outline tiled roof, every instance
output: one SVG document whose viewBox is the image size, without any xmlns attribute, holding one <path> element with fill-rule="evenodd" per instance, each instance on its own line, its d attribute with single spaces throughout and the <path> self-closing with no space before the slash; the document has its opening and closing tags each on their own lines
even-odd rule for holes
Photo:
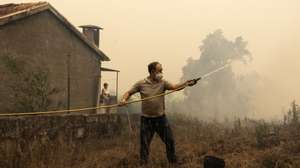
<svg viewBox="0 0 300 168">
<path fill-rule="evenodd" d="M 54 14 L 60 21 L 80 39 L 91 49 L 96 52 L 97 56 L 99 56 L 102 61 L 110 61 L 109 57 L 108 57 L 94 44 L 87 39 L 82 33 L 78 31 L 76 27 L 72 25 L 69 21 L 54 8 L 47 2 L 37 2 L 35 3 L 30 3 L 10 4 L 0 5 L 0 26 L 4 25 L 16 20 L 26 17 L 30 16 L 43 11 L 48 10 Z"/>
<path fill-rule="evenodd" d="M 17 13 L 21 11 L 34 9 L 40 7 L 40 6 L 44 6 L 48 4 L 47 2 L 38 2 L 34 3 L 24 3 L 16 4 L 12 3 L 8 4 L 0 5 L 0 17 L 13 14 Z"/>
</svg>

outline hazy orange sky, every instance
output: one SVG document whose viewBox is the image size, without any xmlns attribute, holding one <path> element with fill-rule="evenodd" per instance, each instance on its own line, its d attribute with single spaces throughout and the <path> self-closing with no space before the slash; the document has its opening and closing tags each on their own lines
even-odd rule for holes
<svg viewBox="0 0 300 168">
<path fill-rule="evenodd" d="M 280 111 L 282 106 L 287 105 L 293 98 L 300 100 L 300 63 L 300 33 L 300 0 L 294 0 L 183 0 L 129 0 L 125 1 L 117 0 L 48 0 L 52 5 L 72 23 L 77 26 L 85 24 L 93 24 L 103 27 L 100 48 L 111 58 L 111 62 L 105 62 L 103 66 L 120 69 L 120 92 L 122 93 L 137 80 L 141 79 L 147 75 L 146 65 L 150 62 L 156 60 L 160 61 L 164 67 L 165 78 L 176 83 L 181 77 L 181 69 L 186 63 L 188 57 L 198 58 L 200 54 L 199 47 L 206 35 L 217 29 L 222 29 L 226 37 L 232 40 L 238 36 L 242 36 L 248 43 L 248 48 L 251 52 L 254 60 L 249 68 L 258 72 L 266 81 L 265 86 L 271 86 L 269 90 L 258 90 L 257 105 L 263 109 L 266 105 L 271 106 Z M 33 2 L 33 0 L 0 0 L 0 4 L 26 2 Z M 104 80 L 113 81 L 113 77 L 105 73 Z"/>
</svg>

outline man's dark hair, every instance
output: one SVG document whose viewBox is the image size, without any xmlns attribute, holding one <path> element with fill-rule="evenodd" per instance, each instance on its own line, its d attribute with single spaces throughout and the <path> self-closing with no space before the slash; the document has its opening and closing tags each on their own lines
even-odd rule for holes
<svg viewBox="0 0 300 168">
<path fill-rule="evenodd" d="M 108 82 L 107 84 L 105 81 L 104 86 L 108 86 Z"/>
<path fill-rule="evenodd" d="M 161 63 L 158 62 L 156 61 L 154 62 L 150 62 L 152 63 L 148 64 L 148 72 L 150 73 L 154 70 L 156 69 L 156 65 Z"/>
</svg>

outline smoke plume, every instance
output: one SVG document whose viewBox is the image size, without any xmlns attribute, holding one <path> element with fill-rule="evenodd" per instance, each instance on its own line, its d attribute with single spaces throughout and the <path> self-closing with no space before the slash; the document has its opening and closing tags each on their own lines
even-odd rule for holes
<svg viewBox="0 0 300 168">
<path fill-rule="evenodd" d="M 215 120 L 230 119 L 234 117 L 241 117 L 251 115 L 253 108 L 252 100 L 258 76 L 255 72 L 245 74 L 241 73 L 235 73 L 232 66 L 227 66 L 227 67 L 202 80 L 195 86 L 184 90 L 185 98 L 180 103 L 176 102 L 177 105 L 173 105 L 172 109 L 183 111 L 187 113 L 201 117 L 203 119 L 211 119 Z M 250 62 L 252 58 L 250 53 L 247 49 L 247 43 L 242 37 L 238 37 L 231 41 L 225 38 L 221 30 L 218 30 L 206 36 L 207 37 L 201 42 L 204 43 L 200 46 L 201 56 L 197 59 L 188 58 L 186 65 L 183 68 L 183 75 L 181 80 L 183 81 L 194 78 L 198 76 L 202 76 L 228 63 L 234 62 L 235 63 L 239 62 L 245 65 Z"/>
</svg>

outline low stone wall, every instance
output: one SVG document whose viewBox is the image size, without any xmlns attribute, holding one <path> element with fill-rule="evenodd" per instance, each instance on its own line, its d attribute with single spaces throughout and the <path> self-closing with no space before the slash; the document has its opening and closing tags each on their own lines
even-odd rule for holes
<svg viewBox="0 0 300 168">
<path fill-rule="evenodd" d="M 76 154 L 76 150 L 82 146 L 86 146 L 90 144 L 100 144 L 103 140 L 113 138 L 119 136 L 124 131 L 128 131 L 128 119 L 126 115 L 122 114 L 80 115 L 65 115 L 37 116 L 15 117 L 0 117 L 0 168 L 5 167 L 31 167 L 35 160 L 46 160 L 48 159 L 39 157 L 55 157 L 56 153 L 66 152 Z M 65 153 L 61 153 L 62 157 L 64 157 Z M 50 156 L 52 151 L 54 156 Z M 49 164 L 48 161 L 45 165 Z"/>
<path fill-rule="evenodd" d="M 14 117 L 0 118 L 0 137 L 3 141 L 3 139 L 19 139 L 17 138 L 33 139 L 37 138 L 41 136 L 46 136 L 50 139 L 54 139 L 59 134 L 63 134 L 69 139 L 75 139 L 96 138 L 100 138 L 104 136 L 111 136 L 120 132 L 120 128 L 124 121 L 124 116 L 122 120 L 122 115 L 112 114 L 107 115 L 103 114 L 101 115 L 75 115 L 53 116 L 40 116 L 18 117 Z"/>
</svg>

